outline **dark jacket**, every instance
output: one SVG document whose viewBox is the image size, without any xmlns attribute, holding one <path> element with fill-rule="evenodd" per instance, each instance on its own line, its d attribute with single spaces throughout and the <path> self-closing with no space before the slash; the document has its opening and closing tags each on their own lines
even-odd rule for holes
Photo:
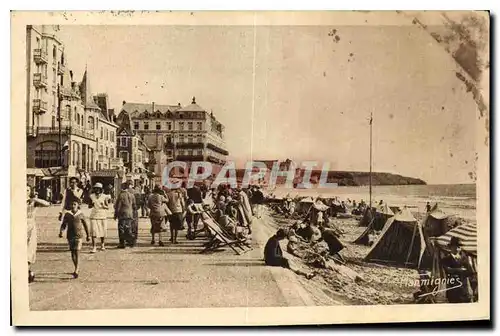
<svg viewBox="0 0 500 336">
<path fill-rule="evenodd" d="M 253 192 L 252 197 L 252 203 L 257 204 L 263 204 L 264 202 L 264 196 L 261 190 L 257 189 L 257 190 Z"/>
<path fill-rule="evenodd" d="M 194 186 L 186 191 L 189 199 L 193 200 L 194 203 L 203 203 L 203 198 L 201 190 L 198 186 Z"/>
</svg>

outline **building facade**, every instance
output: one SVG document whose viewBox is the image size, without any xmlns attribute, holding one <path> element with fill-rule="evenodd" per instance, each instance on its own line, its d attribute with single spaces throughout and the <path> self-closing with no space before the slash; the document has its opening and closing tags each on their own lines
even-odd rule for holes
<svg viewBox="0 0 500 336">
<path fill-rule="evenodd" d="M 125 169 L 127 180 L 133 181 L 136 185 L 140 183 L 143 185 L 150 185 L 150 178 L 154 178 L 154 156 L 151 150 L 134 130 L 132 130 L 132 124 L 130 116 L 127 112 L 122 112 L 117 118 L 116 122 L 120 125 L 117 131 L 116 147 L 118 155 L 123 162 Z"/>
<path fill-rule="evenodd" d="M 81 82 L 75 81 L 65 56 L 63 43 L 57 37 L 58 26 L 27 26 L 27 43 L 26 47 L 27 63 L 27 95 L 26 102 L 27 168 L 44 172 L 43 176 L 37 176 L 37 179 L 30 179 L 31 183 L 40 191 L 51 185 L 55 201 L 61 196 L 61 191 L 67 187 L 70 177 L 75 176 L 84 181 L 91 178 L 91 173 L 101 169 L 119 168 L 121 161 L 117 159 L 115 138 L 117 126 L 101 107 L 101 95 L 93 96 L 90 87 L 89 77 L 86 69 Z M 100 138 L 101 128 L 104 136 L 107 130 L 108 137 Z M 101 144 L 104 157 L 99 157 Z M 108 155 L 105 154 L 108 147 Z"/>
<path fill-rule="evenodd" d="M 96 165 L 98 170 L 119 169 L 120 167 L 120 162 L 116 147 L 116 137 L 118 126 L 115 122 L 114 114 L 114 110 L 109 108 L 108 94 L 102 93 L 93 97 L 95 105 L 99 107 L 99 112 L 97 115 L 97 125 L 98 133 L 96 137 L 96 144 L 98 152 Z"/>
<path fill-rule="evenodd" d="M 161 176 L 164 168 L 170 161 L 185 161 L 189 166 L 192 161 L 207 161 L 213 164 L 212 174 L 216 175 L 226 161 L 228 153 L 224 137 L 224 126 L 210 113 L 197 104 L 194 96 L 190 105 L 182 107 L 180 103 L 176 105 L 158 105 L 154 103 L 148 104 L 124 102 L 120 114 L 125 113 L 131 117 L 132 130 L 136 132 L 152 152 L 154 163 L 154 170 L 157 182 L 161 182 Z M 187 174 L 181 170 L 175 170 L 175 174 Z"/>
</svg>

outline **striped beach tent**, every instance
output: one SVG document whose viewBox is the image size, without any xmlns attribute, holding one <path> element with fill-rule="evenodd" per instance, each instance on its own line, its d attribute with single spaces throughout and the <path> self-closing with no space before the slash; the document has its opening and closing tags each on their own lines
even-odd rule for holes
<svg viewBox="0 0 500 336">
<path fill-rule="evenodd" d="M 443 250 L 448 250 L 448 245 L 452 237 L 458 238 L 460 243 L 461 249 L 465 252 L 472 255 L 477 256 L 477 223 L 467 223 L 469 224 L 464 224 L 452 229 L 443 235 L 436 238 L 435 239 L 436 244 Z"/>
</svg>

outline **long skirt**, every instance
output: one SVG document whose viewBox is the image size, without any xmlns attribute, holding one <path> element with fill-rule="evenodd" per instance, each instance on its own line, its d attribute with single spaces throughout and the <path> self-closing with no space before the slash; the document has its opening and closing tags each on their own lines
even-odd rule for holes
<svg viewBox="0 0 500 336">
<path fill-rule="evenodd" d="M 107 219 L 101 219 L 91 218 L 90 221 L 90 231 L 91 237 L 96 238 L 105 238 L 107 233 Z"/>
<path fill-rule="evenodd" d="M 165 217 L 161 216 L 152 216 L 150 217 L 151 225 L 151 231 L 149 231 L 153 234 L 157 233 L 161 233 L 163 228 L 163 224 L 165 219 Z"/>
<path fill-rule="evenodd" d="M 34 219 L 28 219 L 27 228 L 28 226 L 27 233 L 27 259 L 28 263 L 32 264 L 36 261 L 37 239 L 37 230 L 36 225 Z"/>
</svg>

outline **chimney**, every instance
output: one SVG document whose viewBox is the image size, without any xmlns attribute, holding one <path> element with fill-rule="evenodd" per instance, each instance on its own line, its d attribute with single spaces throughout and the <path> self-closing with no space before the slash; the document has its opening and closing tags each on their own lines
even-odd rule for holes
<svg viewBox="0 0 500 336">
<path fill-rule="evenodd" d="M 152 111 L 154 114 L 155 110 L 155 102 L 152 102 Z"/>
<path fill-rule="evenodd" d="M 181 103 L 179 101 L 178 106 L 179 107 L 181 107 Z"/>
<path fill-rule="evenodd" d="M 196 101 L 194 95 L 192 99 L 192 104 L 196 104 Z"/>
</svg>

